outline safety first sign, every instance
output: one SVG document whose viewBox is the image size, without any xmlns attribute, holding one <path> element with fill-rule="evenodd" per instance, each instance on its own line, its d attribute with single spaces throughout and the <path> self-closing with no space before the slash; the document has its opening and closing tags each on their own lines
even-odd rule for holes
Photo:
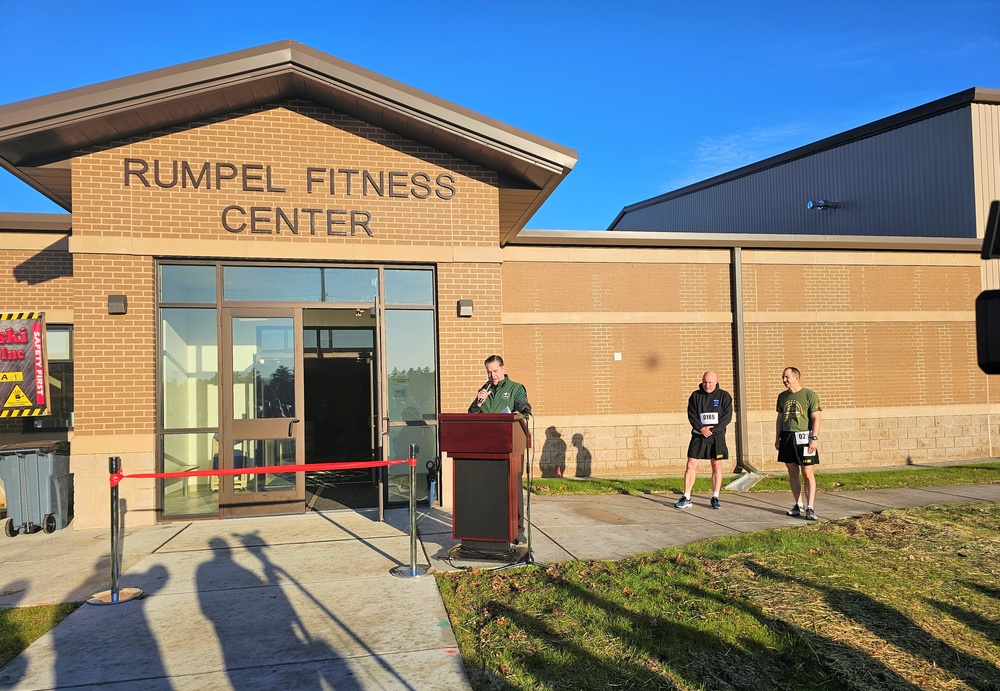
<svg viewBox="0 0 1000 691">
<path fill-rule="evenodd" d="M 45 335 L 44 312 L 21 312 L 17 313 L 0 313 L 0 418 L 49 415 L 48 400 L 47 360 L 44 339 Z"/>
</svg>

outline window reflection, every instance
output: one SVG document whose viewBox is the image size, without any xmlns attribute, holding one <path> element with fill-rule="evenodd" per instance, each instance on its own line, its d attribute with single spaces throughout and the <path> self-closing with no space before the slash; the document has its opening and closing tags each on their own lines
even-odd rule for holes
<svg viewBox="0 0 1000 691">
<path fill-rule="evenodd" d="M 161 270 L 161 302 L 186 303 L 214 303 L 216 299 L 216 270 L 214 266 L 178 265 L 162 265 Z"/>
<path fill-rule="evenodd" d="M 428 310 L 386 310 L 386 368 L 388 376 L 388 404 L 390 421 L 436 420 L 437 405 L 436 396 L 436 374 L 434 356 L 434 327 L 433 312 Z"/>
<path fill-rule="evenodd" d="M 434 303 L 433 285 L 433 273 L 429 270 L 385 269 L 385 301 L 387 305 L 407 305 L 428 306 Z"/>
<path fill-rule="evenodd" d="M 226 301 L 277 302 L 319 302 L 374 303 L 378 292 L 378 271 L 372 269 L 260 266 L 228 266 L 223 268 L 224 297 Z"/>
<path fill-rule="evenodd" d="M 216 477 L 186 477 L 182 478 L 168 478 L 163 480 L 163 517 L 174 517 L 188 515 L 213 514 L 218 512 L 218 486 Z M 217 460 L 218 448 L 217 437 L 210 433 L 192 433 L 163 435 L 163 472 L 181 472 L 212 469 Z"/>
<path fill-rule="evenodd" d="M 292 318 L 232 318 L 232 358 L 233 414 L 235 419 L 255 419 L 294 416 L 295 384 L 295 337 Z"/>
<path fill-rule="evenodd" d="M 168 429 L 214 427 L 218 425 L 218 352 L 216 318 L 216 309 L 166 308 L 161 311 L 161 339 L 162 343 L 161 366 L 163 409 L 163 428 Z"/>
</svg>

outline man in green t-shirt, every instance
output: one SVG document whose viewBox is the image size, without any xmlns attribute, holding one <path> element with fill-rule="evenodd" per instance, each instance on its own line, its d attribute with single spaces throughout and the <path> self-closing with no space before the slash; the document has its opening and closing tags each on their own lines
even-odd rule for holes
<svg viewBox="0 0 1000 691">
<path fill-rule="evenodd" d="M 488 380 L 480 389 L 468 410 L 469 413 L 490 413 L 517 412 L 529 417 L 532 407 L 528 404 L 525 386 L 508 379 L 502 357 L 494 354 L 488 357 L 484 362 Z M 524 463 L 523 458 L 518 471 L 518 514 L 517 518 L 518 532 L 515 544 L 526 542 L 524 520 L 524 503 L 523 490 L 521 489 Z"/>
<path fill-rule="evenodd" d="M 776 421 L 775 448 L 778 452 L 778 462 L 785 463 L 795 504 L 786 514 L 795 517 L 803 516 L 808 520 L 817 520 L 814 506 L 816 487 L 813 467 L 819 463 L 818 447 L 821 416 L 821 407 L 818 395 L 800 384 L 800 371 L 794 367 L 788 367 L 783 370 L 782 381 L 787 390 L 778 395 L 776 407 L 777 415 Z M 804 488 L 805 503 L 801 500 Z M 800 484 L 800 471 L 802 480 Z"/>
</svg>

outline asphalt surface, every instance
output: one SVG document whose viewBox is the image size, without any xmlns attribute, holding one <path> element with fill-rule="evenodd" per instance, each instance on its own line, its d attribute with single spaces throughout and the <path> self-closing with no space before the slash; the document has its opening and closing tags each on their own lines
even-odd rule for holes
<svg viewBox="0 0 1000 691">
<path fill-rule="evenodd" d="M 436 509 L 420 511 L 413 564 L 407 511 L 389 511 L 383 524 L 367 513 L 349 512 L 168 524 L 125 530 L 122 541 L 120 595 L 142 590 L 142 596 L 107 605 L 83 605 L 0 670 L 0 687 L 19 689 L 384 689 L 468 689 L 469 684 L 450 624 L 432 576 L 423 576 L 421 571 L 504 565 L 456 550 L 449 513 Z M 619 558 L 702 539 L 808 522 L 784 515 L 791 503 L 789 493 L 725 493 L 720 511 L 709 508 L 707 496 L 695 496 L 692 508 L 674 509 L 677 496 L 671 494 L 529 497 L 531 558 L 536 563 Z M 110 531 L 68 529 L 0 539 L 0 607 L 86 600 L 110 587 Z M 815 506 L 821 519 L 848 517 L 894 507 L 1000 500 L 1000 484 L 820 493 Z"/>
</svg>

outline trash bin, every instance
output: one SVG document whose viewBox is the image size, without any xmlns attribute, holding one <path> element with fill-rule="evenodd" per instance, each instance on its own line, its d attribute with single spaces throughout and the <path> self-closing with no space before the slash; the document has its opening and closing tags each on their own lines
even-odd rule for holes
<svg viewBox="0 0 1000 691">
<path fill-rule="evenodd" d="M 65 527 L 69 521 L 71 478 L 69 471 L 69 451 L 68 442 L 53 442 L 9 445 L 0 448 L 0 478 L 4 482 L 7 499 L 7 520 L 4 527 L 7 536 L 13 537 L 21 533 L 32 533 L 42 529 L 46 534 Z"/>
</svg>

